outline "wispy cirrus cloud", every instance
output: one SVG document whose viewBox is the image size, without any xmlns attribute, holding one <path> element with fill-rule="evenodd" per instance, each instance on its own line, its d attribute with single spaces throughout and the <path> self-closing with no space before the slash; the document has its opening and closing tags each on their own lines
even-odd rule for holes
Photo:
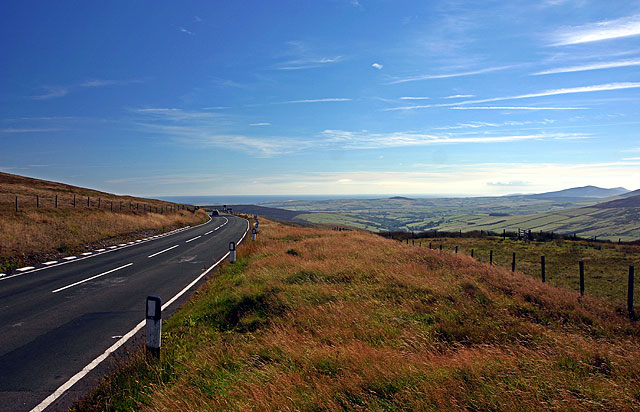
<svg viewBox="0 0 640 412">
<path fill-rule="evenodd" d="M 567 73 L 614 68 L 634 66 L 640 66 L 640 59 L 630 59 L 626 60 L 607 62 L 602 62 L 594 63 L 583 65 L 571 66 L 545 70 L 533 73 L 531 75 L 542 75 L 562 73 Z"/>
<path fill-rule="evenodd" d="M 352 101 L 352 99 L 348 98 L 321 98 L 319 99 L 309 99 L 295 100 L 273 103 L 276 104 L 287 104 L 308 103 L 312 103 L 333 102 L 341 102 Z"/>
<path fill-rule="evenodd" d="M 274 65 L 272 69 L 279 70 L 299 70 L 317 68 L 340 62 L 345 58 L 342 55 L 326 56 L 319 55 L 309 47 L 306 43 L 299 41 L 287 41 L 288 50 L 280 56 L 286 56 L 287 59 Z"/>
<path fill-rule="evenodd" d="M 541 97 L 571 94 L 629 89 L 640 87 L 640 82 L 621 82 L 617 83 L 612 83 L 579 87 L 569 88 L 553 89 L 535 93 L 516 95 L 474 100 L 468 100 L 459 102 L 443 104 L 420 105 L 396 107 L 383 109 L 385 111 L 391 111 L 402 110 L 404 111 L 421 109 L 433 107 L 444 107 L 463 106 L 469 104 L 474 104 L 491 102 L 509 100 L 514 100 Z"/>
<path fill-rule="evenodd" d="M 457 72 L 438 74 L 430 74 L 408 77 L 398 79 L 387 83 L 388 84 L 398 84 L 417 81 L 435 79 L 451 78 L 458 77 L 475 75 L 487 73 L 504 70 L 515 67 L 512 65 L 507 66 L 493 67 L 470 71 L 461 72 Z"/>
<path fill-rule="evenodd" d="M 172 121 L 194 120 L 201 119 L 209 119 L 218 118 L 222 116 L 221 114 L 201 111 L 191 111 L 175 108 L 161 108 L 153 107 L 151 108 L 145 108 L 131 109 L 130 112 L 151 116 L 162 119 Z"/>
<path fill-rule="evenodd" d="M 612 20 L 602 21 L 579 26 L 567 27 L 559 30 L 552 34 L 551 39 L 551 46 L 560 46 L 586 43 L 640 35 L 640 15 L 634 15 Z"/>
<path fill-rule="evenodd" d="M 445 96 L 444 99 L 450 99 L 467 98 L 471 98 L 476 96 L 472 94 L 457 94 L 455 95 Z"/>
<path fill-rule="evenodd" d="M 46 100 L 65 96 L 74 91 L 89 88 L 94 88 L 118 85 L 124 85 L 138 83 L 142 83 L 142 80 L 138 79 L 124 80 L 117 80 L 91 79 L 76 84 L 64 86 L 43 86 L 44 92 L 38 95 L 30 96 L 34 100 Z"/>
<path fill-rule="evenodd" d="M 4 129 L 0 129 L 0 133 L 5 133 L 9 134 L 18 133 L 34 133 L 55 132 L 59 131 L 62 129 L 52 128 L 6 128 Z"/>
<path fill-rule="evenodd" d="M 589 108 L 583 107 L 555 107 L 533 106 L 454 106 L 449 109 L 456 110 L 529 110 L 533 111 L 550 110 L 584 110 Z"/>
<path fill-rule="evenodd" d="M 183 27 L 179 27 L 179 31 L 183 33 L 187 34 L 191 36 L 195 36 L 195 33 Z"/>
<path fill-rule="evenodd" d="M 441 135 L 413 132 L 399 132 L 383 133 L 357 132 L 341 130 L 325 130 L 319 135 L 333 146 L 355 149 L 376 149 L 396 147 L 421 146 L 451 144 L 480 143 L 500 143 L 533 140 L 556 139 L 579 139 L 588 138 L 588 135 L 569 133 L 547 133 L 516 135 L 495 135 L 491 136 L 483 135 Z"/>
<path fill-rule="evenodd" d="M 427 97 L 418 97 L 410 96 L 406 96 L 404 97 L 400 97 L 400 100 L 427 100 L 431 98 Z"/>
<path fill-rule="evenodd" d="M 250 126 L 269 126 L 272 124 L 268 122 L 258 122 L 260 123 L 254 123 L 248 125 Z"/>
</svg>

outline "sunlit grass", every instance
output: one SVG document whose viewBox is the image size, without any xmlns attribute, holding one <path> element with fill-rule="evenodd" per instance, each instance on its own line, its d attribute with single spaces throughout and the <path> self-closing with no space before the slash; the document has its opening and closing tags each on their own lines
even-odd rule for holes
<svg viewBox="0 0 640 412">
<path fill-rule="evenodd" d="M 224 265 L 178 313 L 165 322 L 163 360 L 159 365 L 148 364 L 141 355 L 134 358 L 79 405 L 77 410 L 230 411 L 325 411 L 342 410 L 402 411 L 473 410 L 632 410 L 640 408 L 640 327 L 619 313 L 609 302 L 540 283 L 530 276 L 487 265 L 469 257 L 403 245 L 398 242 L 361 232 L 338 232 L 286 226 L 261 219 L 259 239 L 241 246 L 237 265 Z"/>
</svg>

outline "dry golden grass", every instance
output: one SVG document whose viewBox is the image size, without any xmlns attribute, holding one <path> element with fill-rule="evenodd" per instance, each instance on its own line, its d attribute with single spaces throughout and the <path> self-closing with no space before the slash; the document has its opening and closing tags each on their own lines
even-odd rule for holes
<svg viewBox="0 0 640 412">
<path fill-rule="evenodd" d="M 207 218 L 203 211 L 192 212 L 175 208 L 173 204 L 156 200 L 119 196 L 87 189 L 13 175 L 0 172 L 0 273 L 25 265 L 53 259 L 94 248 L 98 245 L 107 246 L 134 239 L 142 235 L 148 236 L 187 225 L 192 225 L 204 222 Z M 19 211 L 15 213 L 14 197 L 18 195 L 20 200 Z M 35 195 L 40 196 L 40 208 L 36 208 Z M 75 209 L 72 202 L 74 193 L 78 200 Z M 56 193 L 58 197 L 58 209 L 53 202 Z M 90 197 L 91 207 L 87 207 L 86 196 Z M 115 207 L 111 211 L 111 201 Z"/>
<path fill-rule="evenodd" d="M 534 410 L 627 411 L 640 409 L 640 326 L 621 315 L 608 302 L 542 284 L 528 276 L 480 263 L 470 257 L 409 247 L 371 234 L 356 232 L 339 232 L 287 226 L 262 219 L 259 240 L 240 247 L 238 264 L 224 266 L 185 307 L 165 323 L 163 360 L 159 365 L 148 364 L 138 355 L 77 406 L 76 410 L 220 411 L 407 411 L 492 410 L 530 411 Z"/>
</svg>

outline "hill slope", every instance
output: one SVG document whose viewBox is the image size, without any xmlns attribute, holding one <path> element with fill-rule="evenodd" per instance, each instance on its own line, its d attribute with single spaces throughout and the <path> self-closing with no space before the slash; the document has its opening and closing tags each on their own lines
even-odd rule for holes
<svg viewBox="0 0 640 412">
<path fill-rule="evenodd" d="M 603 198 L 620 195 L 627 193 L 629 190 L 621 187 L 608 189 L 592 186 L 571 188 L 558 191 L 529 195 L 527 197 L 539 199 L 578 198 L 586 198 L 590 199 L 597 198 Z"/>
<path fill-rule="evenodd" d="M 575 293 L 556 289 L 527 276 L 477 262 L 469 257 L 407 246 L 365 232 L 338 232 L 290 227 L 263 220 L 258 240 L 241 246 L 237 264 L 224 266 L 194 298 L 163 326 L 163 360 L 158 364 L 147 364 L 142 353 L 101 385 L 77 410 L 214 411 L 461 411 L 510 410 L 533 411 L 559 410 L 588 411 L 610 410 L 629 411 L 640 408 L 640 326 L 617 313 L 615 307 L 588 296 L 581 298 Z"/>
<path fill-rule="evenodd" d="M 185 211 L 182 206 L 158 200 L 115 195 L 90 189 L 4 173 L 0 173 L 0 273 L 5 273 L 16 268 L 55 259 L 89 250 L 112 245 L 162 232 L 205 221 L 206 217 L 203 211 Z M 16 212 L 16 197 L 18 201 L 18 211 Z"/>
</svg>

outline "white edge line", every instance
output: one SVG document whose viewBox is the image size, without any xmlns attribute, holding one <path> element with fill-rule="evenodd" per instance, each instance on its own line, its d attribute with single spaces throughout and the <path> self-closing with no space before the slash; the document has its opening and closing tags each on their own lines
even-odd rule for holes
<svg viewBox="0 0 640 412">
<path fill-rule="evenodd" d="M 4 277 L 0 277 L 0 281 L 2 281 L 32 273 L 50 268 L 51 267 L 55 267 L 79 261 L 115 251 L 122 249 L 107 250 L 104 249 L 100 250 L 96 250 L 92 252 L 87 252 L 90 256 L 83 257 L 76 260 L 66 261 L 61 261 L 56 265 L 48 266 L 37 268 L 33 267 L 35 269 L 25 273 L 20 273 L 9 275 L 5 275 Z M 210 216 L 208 221 L 194 227 L 195 228 L 202 226 L 211 222 L 212 218 Z M 129 242 L 126 247 L 128 247 L 139 244 L 134 242 Z M 185 230 L 191 226 L 187 226 L 187 227 L 175 230 L 174 232 Z M 172 232 L 168 232 L 160 236 L 167 236 L 173 233 Z"/>
<path fill-rule="evenodd" d="M 43 265 L 48 265 L 46 266 L 51 265 L 57 263 L 58 263 L 57 259 L 56 261 L 52 261 L 44 262 Z"/>
<path fill-rule="evenodd" d="M 148 258 L 151 258 L 168 251 L 175 248 L 179 246 L 180 245 L 175 245 L 173 246 L 161 251 L 148 256 Z"/>
<path fill-rule="evenodd" d="M 56 293 L 61 291 L 78 285 L 97 278 L 111 273 L 116 271 L 127 267 L 133 265 L 133 263 L 128 263 L 128 264 L 121 266 L 91 277 L 85 279 L 66 286 L 57 289 L 52 291 L 52 293 Z"/>
<path fill-rule="evenodd" d="M 135 327 L 116 342 L 103 353 L 87 365 L 80 371 L 73 376 L 39 404 L 30 411 L 32 412 L 42 412 L 51 404 L 65 392 L 97 366 L 144 327 L 146 320 L 142 320 Z M 164 310 L 190 289 L 194 285 L 229 256 L 229 251 L 222 258 L 215 263 L 162 306 L 162 310 Z M 239 245 L 245 237 L 249 229 L 249 223 L 247 220 L 247 229 L 240 240 L 236 243 Z"/>
<path fill-rule="evenodd" d="M 24 267 L 22 268 L 16 269 L 16 271 L 21 272 L 33 269 L 35 269 L 35 267 L 31 266 L 26 266 L 28 267 Z"/>
<path fill-rule="evenodd" d="M 77 258 L 77 256 L 72 256 L 68 257 L 64 257 L 63 260 L 73 260 Z"/>
</svg>

